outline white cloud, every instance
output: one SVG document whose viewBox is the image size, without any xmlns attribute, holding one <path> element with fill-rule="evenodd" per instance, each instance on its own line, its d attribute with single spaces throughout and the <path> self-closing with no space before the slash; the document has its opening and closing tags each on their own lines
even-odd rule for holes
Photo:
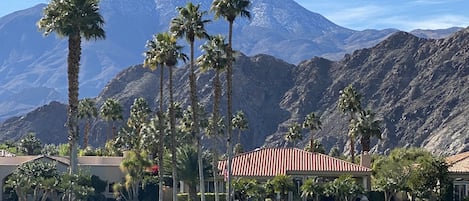
<svg viewBox="0 0 469 201">
<path fill-rule="evenodd" d="M 469 25 L 469 17 L 460 15 L 453 15 L 450 14 L 446 15 L 438 15 L 423 17 L 416 18 L 404 17 L 391 17 L 383 19 L 382 23 L 387 24 L 392 24 L 396 27 L 401 27 L 399 28 L 405 31 L 410 31 L 416 29 L 441 29 L 453 27 L 465 27 Z"/>
</svg>

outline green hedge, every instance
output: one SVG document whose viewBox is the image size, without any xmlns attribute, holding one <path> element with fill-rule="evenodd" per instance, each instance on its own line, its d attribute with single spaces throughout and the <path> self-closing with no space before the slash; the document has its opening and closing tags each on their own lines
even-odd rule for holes
<svg viewBox="0 0 469 201">
<path fill-rule="evenodd" d="M 205 195 L 206 201 L 215 201 L 215 193 L 205 193 Z M 188 193 L 181 193 L 176 196 L 178 196 L 178 200 L 184 201 L 189 200 L 188 195 Z M 221 201 L 226 200 L 226 193 L 218 193 L 219 195 L 219 200 Z M 200 193 L 198 193 L 198 200 L 200 200 Z"/>
</svg>

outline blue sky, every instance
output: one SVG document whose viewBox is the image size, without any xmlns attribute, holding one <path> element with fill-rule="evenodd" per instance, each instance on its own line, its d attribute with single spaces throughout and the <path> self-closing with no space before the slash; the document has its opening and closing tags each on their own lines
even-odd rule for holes
<svg viewBox="0 0 469 201">
<path fill-rule="evenodd" d="M 401 30 L 408 31 L 419 28 L 422 29 L 437 29 L 453 27 L 454 26 L 465 27 L 469 26 L 469 0 L 295 0 L 304 7 L 314 12 L 321 14 L 333 22 L 341 26 L 357 30 L 372 29 L 397 28 Z M 40 3 L 45 3 L 49 0 L 0 0 L 0 16 L 3 16 L 14 11 L 30 7 Z"/>
</svg>

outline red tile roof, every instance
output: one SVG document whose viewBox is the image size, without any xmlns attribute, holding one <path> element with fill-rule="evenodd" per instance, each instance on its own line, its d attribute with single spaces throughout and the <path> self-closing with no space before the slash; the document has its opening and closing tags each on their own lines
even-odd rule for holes
<svg viewBox="0 0 469 201">
<path fill-rule="evenodd" d="M 447 157 L 446 160 L 446 161 L 449 165 L 448 171 L 450 172 L 457 173 L 469 173 L 469 152 L 464 152 L 462 153 Z"/>
<path fill-rule="evenodd" d="M 318 153 L 313 153 L 294 148 L 264 148 L 234 156 L 232 162 L 232 176 L 239 176 L 264 177 L 272 177 L 281 174 L 285 175 L 292 171 L 301 172 L 301 171 L 308 172 L 314 171 L 317 172 L 334 172 L 338 173 L 347 172 L 371 172 L 371 169 L 335 158 L 330 156 Z M 219 162 L 218 168 L 224 171 L 226 164 L 226 160 Z"/>
</svg>

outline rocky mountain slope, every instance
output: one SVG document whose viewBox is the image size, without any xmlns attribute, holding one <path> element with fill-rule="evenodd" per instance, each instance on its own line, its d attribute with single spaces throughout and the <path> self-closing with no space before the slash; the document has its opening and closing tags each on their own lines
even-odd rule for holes
<svg viewBox="0 0 469 201">
<path fill-rule="evenodd" d="M 371 47 L 397 30 L 393 29 L 356 31 L 341 27 L 331 22 L 319 14 L 308 11 L 292 0 L 252 0 L 252 20 L 238 19 L 234 26 L 234 48 L 248 55 L 268 54 L 294 64 L 315 56 L 321 56 L 331 59 L 341 59 L 344 54 L 363 47 Z M 0 121 L 12 116 L 21 114 L 53 100 L 66 101 L 66 63 L 67 45 L 65 40 L 53 36 L 45 37 L 37 30 L 36 23 L 40 18 L 45 5 L 41 4 L 32 8 L 16 12 L 0 18 L 0 32 L 2 48 L 0 50 L 0 84 Z M 141 0 L 137 1 L 121 0 L 101 0 L 101 12 L 105 20 L 106 40 L 94 42 L 84 42 L 80 76 L 80 97 L 95 97 L 108 81 L 119 72 L 129 66 L 141 63 L 143 59 L 142 53 L 145 49 L 145 43 L 154 33 L 167 31 L 170 19 L 177 15 L 175 7 L 185 5 L 187 1 L 179 0 Z M 207 27 L 210 34 L 226 34 L 227 24 L 222 20 L 211 22 Z M 209 10 L 211 0 L 194 0 L 193 3 L 201 3 L 203 10 Z M 443 36 L 431 31 L 422 32 L 423 36 L 439 37 Z M 29 98 L 34 90 L 34 98 Z M 206 18 L 213 18 L 212 13 Z"/>
<path fill-rule="evenodd" d="M 261 146 L 284 146 L 283 137 L 288 125 L 294 121 L 303 121 L 304 116 L 312 111 L 320 114 L 323 128 L 316 136 L 328 149 L 335 145 L 346 151 L 347 118 L 337 110 L 337 102 L 340 90 L 352 83 L 363 96 L 363 107 L 373 109 L 383 121 L 383 131 L 382 140 L 373 140 L 373 151 L 384 152 L 395 147 L 424 147 L 438 154 L 452 154 L 468 149 L 469 128 L 468 124 L 469 108 L 469 29 L 464 29 L 444 39 L 425 39 L 403 32 L 397 32 L 382 42 L 371 48 L 361 49 L 347 55 L 339 61 L 333 61 L 318 57 L 303 62 L 296 66 L 274 57 L 266 55 L 246 56 L 241 54 L 235 63 L 234 87 L 234 108 L 245 111 L 249 121 L 249 129 L 243 135 L 242 143 L 249 149 Z M 158 98 L 158 72 L 152 72 L 140 66 L 133 66 L 120 73 L 110 81 L 96 99 L 99 107 L 107 97 L 117 98 L 127 111 L 136 97 L 144 97 L 154 109 Z M 42 118 L 29 118 L 61 113 L 65 114 L 65 107 L 54 106 L 56 102 L 19 118 L 13 118 L 0 125 L 0 140 L 16 139 L 27 131 L 35 131 L 41 139 L 51 142 L 57 136 L 61 136 L 61 142 L 66 142 L 65 130 L 61 130 L 65 122 L 56 123 L 60 128 L 50 125 Z M 187 104 L 188 99 L 187 68 L 178 68 L 175 73 L 175 84 L 176 100 Z M 198 87 L 201 101 L 210 107 L 211 97 L 211 80 L 213 75 L 205 73 L 198 76 Z M 102 141 L 105 130 L 105 124 L 98 120 L 93 124 L 93 135 L 101 136 L 98 141 Z M 307 142 L 306 138 L 296 146 L 301 147 Z"/>
</svg>

